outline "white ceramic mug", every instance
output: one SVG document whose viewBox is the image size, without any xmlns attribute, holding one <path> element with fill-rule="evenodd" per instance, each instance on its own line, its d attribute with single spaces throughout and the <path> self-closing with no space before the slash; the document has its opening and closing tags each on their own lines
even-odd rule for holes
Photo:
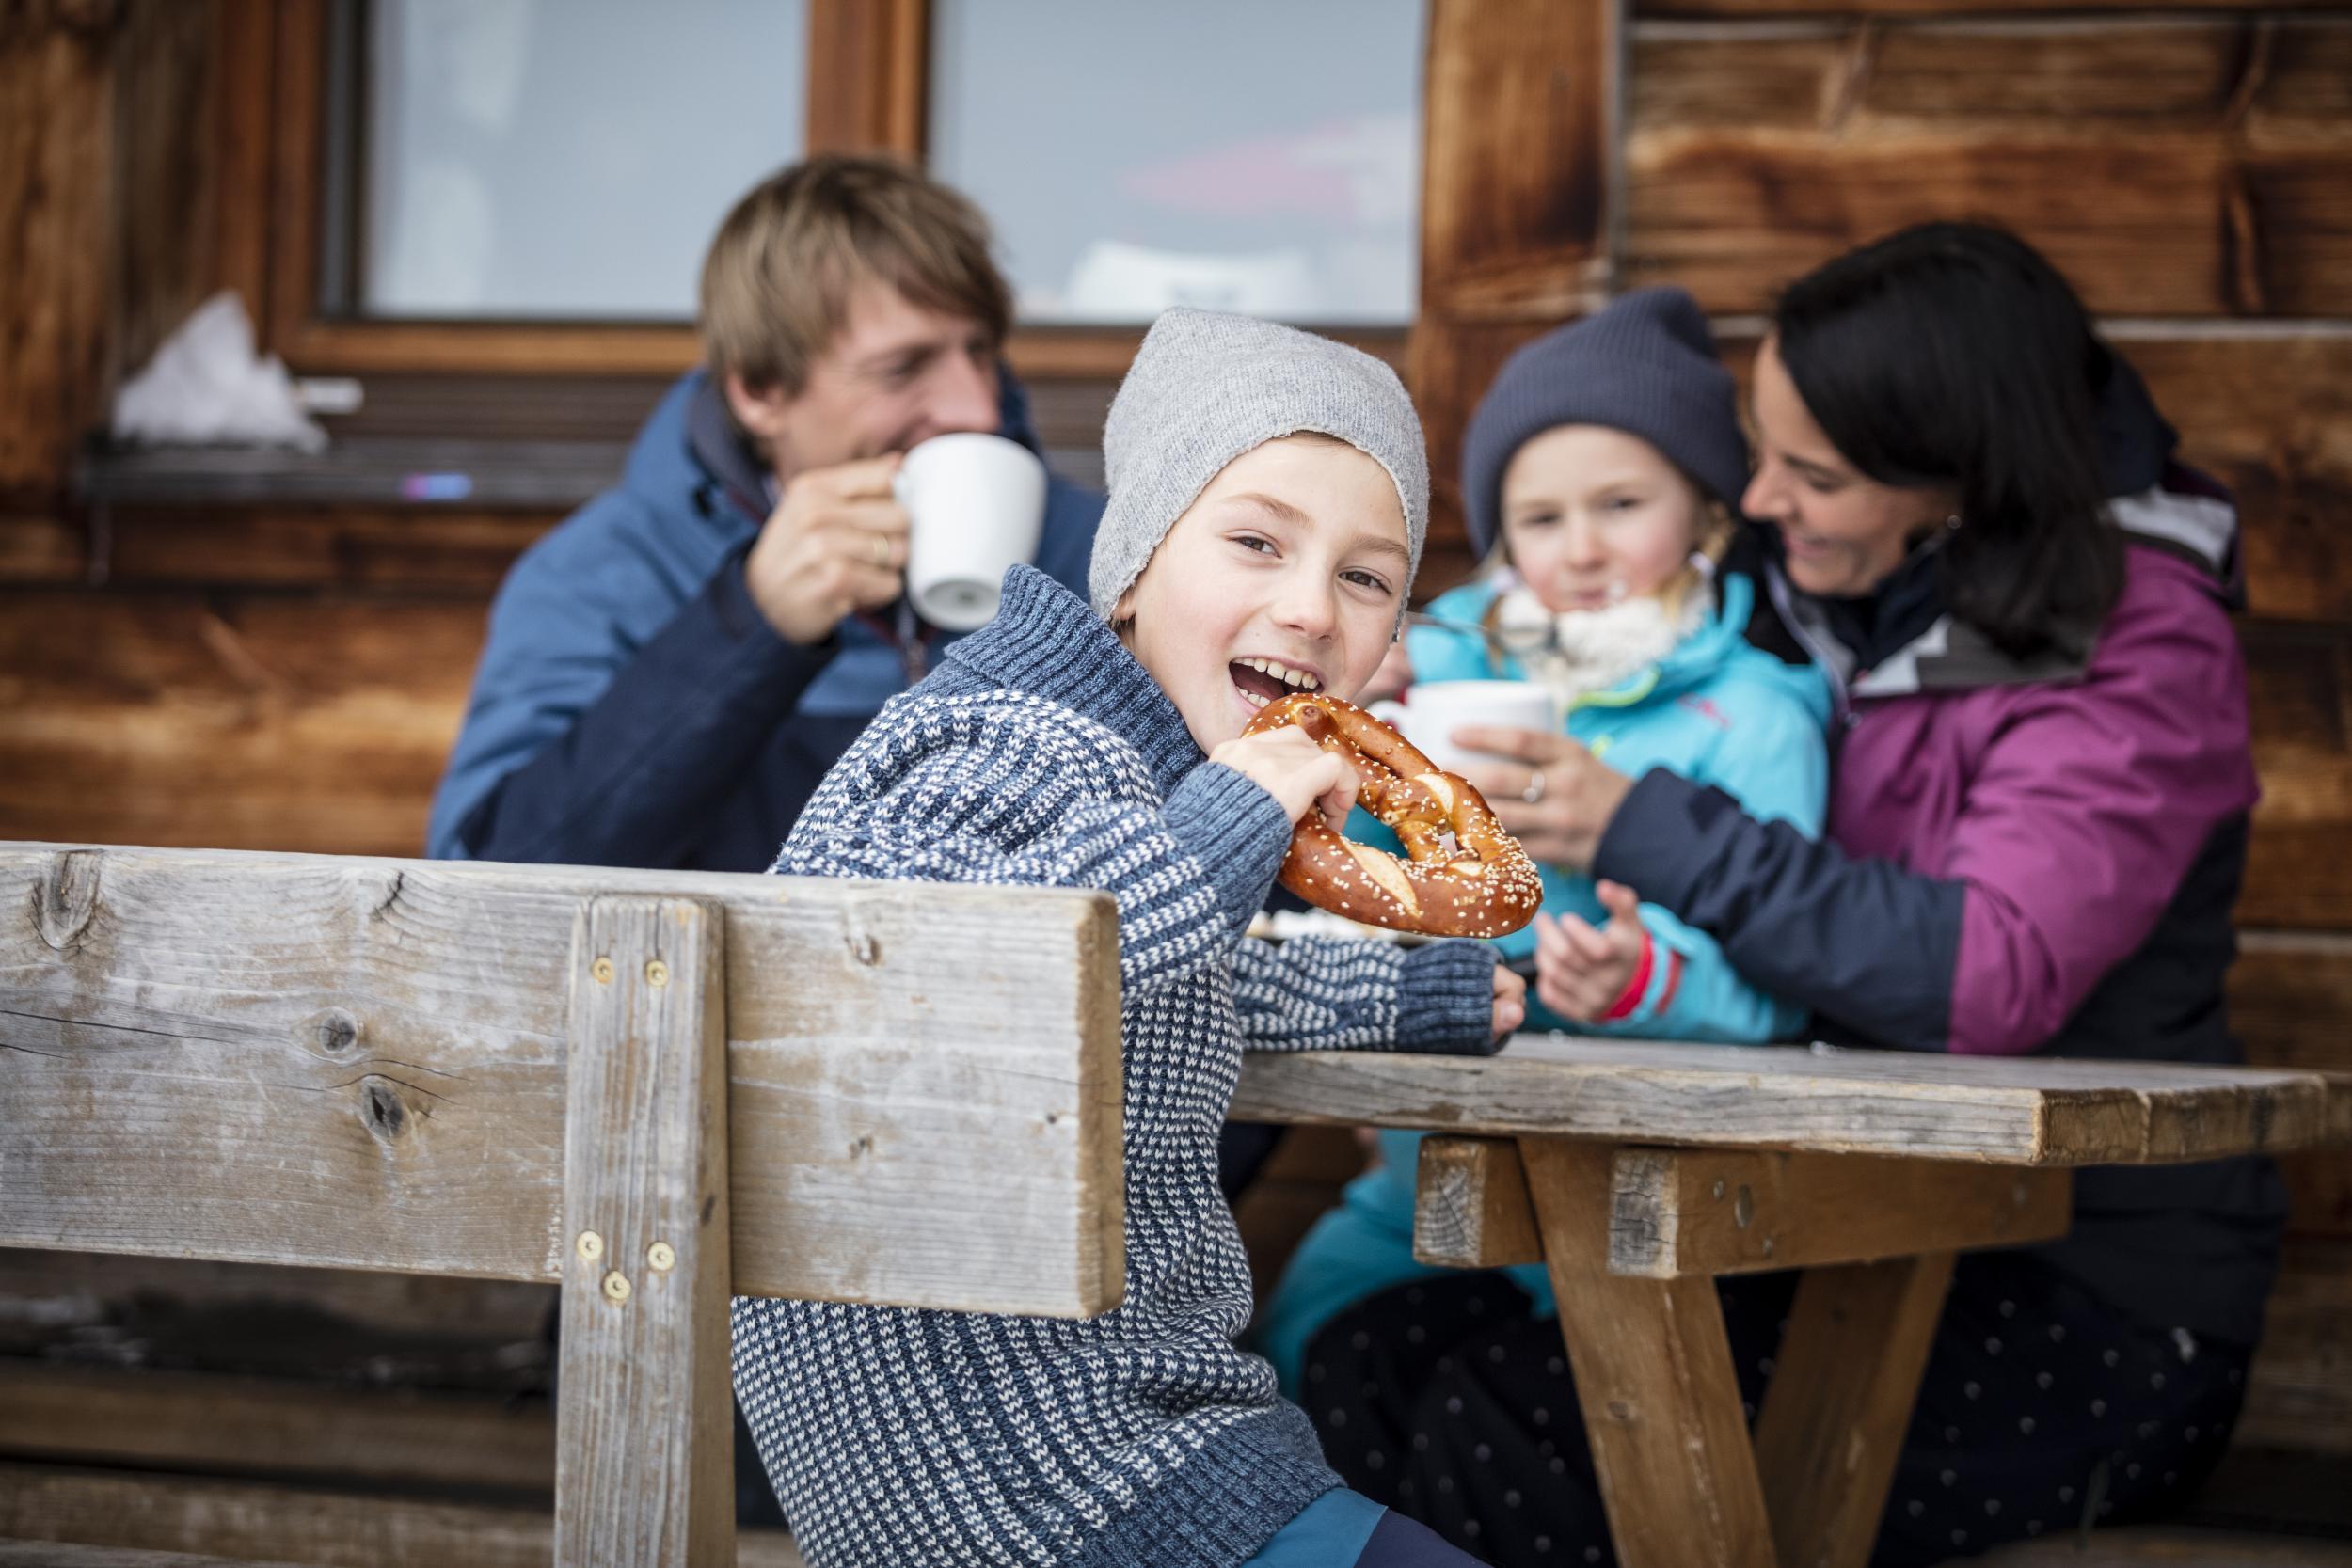
<svg viewBox="0 0 2352 1568">
<path fill-rule="evenodd" d="M 907 453 L 894 481 L 894 493 L 911 518 L 906 592 L 916 611 L 930 624 L 951 631 L 970 631 L 987 623 L 998 610 L 1003 576 L 1011 565 L 1033 560 L 1041 533 L 1047 489 L 1045 467 L 1034 453 L 1012 440 L 990 434 L 958 432 L 924 441 Z"/>
<path fill-rule="evenodd" d="M 1459 772 L 1464 764 L 1494 760 L 1491 756 L 1461 749 L 1451 739 L 1454 731 L 1474 727 L 1531 730 L 1557 734 L 1561 720 L 1550 689 L 1534 682 L 1470 680 L 1416 684 L 1407 690 L 1398 728 L 1443 771 Z"/>
</svg>

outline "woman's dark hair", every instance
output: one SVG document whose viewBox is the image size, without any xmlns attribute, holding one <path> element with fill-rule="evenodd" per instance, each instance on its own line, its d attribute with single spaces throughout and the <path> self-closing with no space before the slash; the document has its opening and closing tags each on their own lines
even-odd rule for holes
<svg viewBox="0 0 2352 1568">
<path fill-rule="evenodd" d="M 1950 611 L 2014 657 L 2056 649 L 2077 655 L 2088 650 L 2122 588 L 2122 541 L 2105 511 L 2096 435 L 2097 395 L 2110 362 L 2073 289 L 2042 255 L 2005 230 L 1969 223 L 1932 223 L 1904 230 L 1836 259 L 1788 287 L 1772 313 L 1779 356 L 1807 409 L 1840 453 L 1860 471 L 1886 485 L 1956 490 L 1961 524 L 1940 548 L 1941 587 Z"/>
</svg>

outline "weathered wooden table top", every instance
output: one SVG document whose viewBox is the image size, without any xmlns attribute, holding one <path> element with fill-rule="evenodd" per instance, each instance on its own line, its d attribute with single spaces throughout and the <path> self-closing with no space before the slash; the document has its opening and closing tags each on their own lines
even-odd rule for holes
<svg viewBox="0 0 2352 1568">
<path fill-rule="evenodd" d="M 1736 1147 L 2056 1166 L 2179 1162 L 2352 1141 L 2352 1075 L 2260 1069 L 2063 1059 L 1971 1057 L 1817 1047 L 1747 1047 L 1520 1035 L 1491 1058 L 1343 1052 L 1248 1054 L 1231 1114 L 1236 1120 L 1358 1124 L 1496 1135 L 1546 1134 L 1622 1142 Z"/>
</svg>

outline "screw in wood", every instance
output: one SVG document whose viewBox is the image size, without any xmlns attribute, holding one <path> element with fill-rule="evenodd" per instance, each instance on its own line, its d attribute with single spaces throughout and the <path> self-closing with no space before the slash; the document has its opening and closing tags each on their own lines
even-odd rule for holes
<svg viewBox="0 0 2352 1568">
<path fill-rule="evenodd" d="M 1712 1196 L 1714 1199 L 1721 1200 L 1725 1195 L 1725 1184 L 1723 1180 L 1719 1180 L 1712 1184 Z"/>
<path fill-rule="evenodd" d="M 646 1257 L 649 1266 L 658 1272 L 666 1272 L 673 1268 L 676 1260 L 674 1249 L 666 1242 L 655 1241 L 648 1248 Z"/>
<path fill-rule="evenodd" d="M 625 1302 L 630 1294 L 631 1287 L 626 1276 L 617 1271 L 612 1271 L 605 1275 L 602 1282 L 602 1291 L 608 1298 L 616 1303 Z"/>
<path fill-rule="evenodd" d="M 1734 1214 L 1737 1227 L 1743 1229 L 1751 1224 L 1754 1207 L 1752 1189 L 1745 1183 L 1738 1187 L 1734 1199 Z"/>
<path fill-rule="evenodd" d="M 601 1257 L 604 1249 L 604 1243 L 600 1235 L 593 1230 L 583 1230 L 576 1240 L 576 1249 L 579 1257 L 584 1260 L 594 1262 Z"/>
<path fill-rule="evenodd" d="M 592 975 L 598 984 L 611 984 L 615 972 L 613 964 L 608 957 L 598 957 L 594 961 L 592 968 Z"/>
<path fill-rule="evenodd" d="M 660 988 L 666 986 L 670 977 L 669 968 L 662 960 L 653 959 L 648 961 L 645 967 L 645 978 L 649 986 Z"/>
</svg>

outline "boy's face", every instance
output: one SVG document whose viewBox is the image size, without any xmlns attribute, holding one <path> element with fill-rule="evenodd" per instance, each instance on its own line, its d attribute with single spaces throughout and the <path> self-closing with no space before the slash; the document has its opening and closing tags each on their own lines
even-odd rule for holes
<svg viewBox="0 0 2352 1568">
<path fill-rule="evenodd" d="M 1262 444 L 1225 467 L 1173 526 L 1114 613 L 1130 649 L 1175 704 L 1203 752 L 1235 737 L 1262 706 L 1290 690 L 1319 689 L 1348 699 L 1372 676 L 1392 636 L 1408 581 L 1407 532 L 1396 487 L 1378 462 L 1353 447 L 1326 437 L 1290 436 Z"/>
</svg>

